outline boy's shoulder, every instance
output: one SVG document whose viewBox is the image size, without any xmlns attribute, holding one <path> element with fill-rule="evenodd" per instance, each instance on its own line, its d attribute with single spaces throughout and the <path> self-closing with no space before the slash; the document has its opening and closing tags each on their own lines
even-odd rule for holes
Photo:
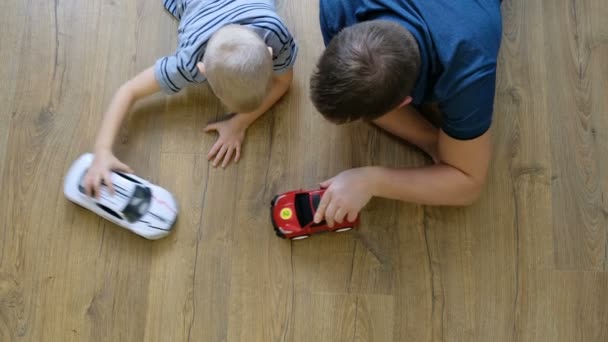
<svg viewBox="0 0 608 342">
<path fill-rule="evenodd" d="M 252 1 L 244 0 L 195 0 L 188 2 L 184 1 L 184 14 L 180 21 L 180 26 L 184 27 L 197 24 L 201 20 L 205 20 L 206 25 L 211 26 L 223 26 L 227 24 L 239 24 L 264 21 L 273 18 L 282 22 L 282 20 L 276 10 L 274 1 L 270 0 L 256 0 Z"/>
</svg>

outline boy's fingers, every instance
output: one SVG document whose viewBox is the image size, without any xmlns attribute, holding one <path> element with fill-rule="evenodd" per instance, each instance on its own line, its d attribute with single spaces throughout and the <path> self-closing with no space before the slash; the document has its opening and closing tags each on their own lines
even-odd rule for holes
<svg viewBox="0 0 608 342">
<path fill-rule="evenodd" d="M 93 177 L 92 177 L 90 172 L 87 172 L 87 174 L 84 179 L 84 190 L 88 197 L 89 195 L 89 197 L 93 196 Z"/>
<path fill-rule="evenodd" d="M 234 148 L 230 147 L 227 152 L 225 156 L 222 164 L 222 168 L 225 168 L 231 160 L 232 155 L 234 152 Z"/>
<path fill-rule="evenodd" d="M 111 176 L 109 172 L 105 172 L 103 176 L 103 180 L 106 186 L 109 190 L 111 195 L 114 195 L 115 192 L 114 187 L 111 181 Z"/>
<path fill-rule="evenodd" d="M 101 179 L 99 175 L 95 175 L 93 179 L 93 194 L 96 199 L 99 199 L 100 197 L 100 193 Z"/>
<path fill-rule="evenodd" d="M 88 175 L 87 174 L 84 185 L 85 189 L 85 194 L 86 192 L 87 196 L 92 197 L 92 181 L 90 176 Z"/>
<path fill-rule="evenodd" d="M 209 124 L 204 128 L 204 132 L 209 132 L 215 130 L 217 130 L 217 124 L 213 123 L 214 124 Z"/>
<path fill-rule="evenodd" d="M 226 152 L 227 148 L 226 145 L 222 145 L 218 153 L 217 153 L 213 162 L 213 166 L 216 167 Z"/>
<path fill-rule="evenodd" d="M 115 167 L 116 170 L 122 171 L 130 173 L 133 173 L 133 170 L 127 165 L 119 161 Z"/>
<path fill-rule="evenodd" d="M 234 159 L 235 163 L 239 161 L 240 157 L 240 146 L 237 146 L 236 149 L 235 157 Z"/>
<path fill-rule="evenodd" d="M 325 216 L 325 211 L 328 204 L 331 199 L 331 193 L 329 192 L 325 192 L 322 197 L 320 202 L 317 208 L 314 218 L 314 222 L 316 223 L 320 223 L 323 219 Z"/>
<path fill-rule="evenodd" d="M 210 160 L 218 152 L 222 145 L 222 144 L 218 139 L 209 152 L 207 156 L 208 160 Z"/>
</svg>

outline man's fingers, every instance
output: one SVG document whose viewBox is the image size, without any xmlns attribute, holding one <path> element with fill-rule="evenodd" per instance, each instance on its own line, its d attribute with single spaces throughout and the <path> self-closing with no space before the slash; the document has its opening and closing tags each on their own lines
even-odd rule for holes
<svg viewBox="0 0 608 342">
<path fill-rule="evenodd" d="M 325 218 L 329 227 L 333 227 L 334 225 L 334 220 L 336 212 L 338 209 L 337 205 L 335 201 L 331 201 L 328 205 L 325 214 Z"/>
<path fill-rule="evenodd" d="M 208 160 L 212 159 L 220 149 L 222 146 L 222 142 L 218 140 L 213 146 L 209 152 L 207 156 Z"/>
<path fill-rule="evenodd" d="M 222 168 L 224 168 L 228 165 L 231 160 L 232 154 L 233 154 L 235 149 L 232 147 L 230 147 L 227 151 L 223 161 L 222 164 Z"/>
<path fill-rule="evenodd" d="M 336 212 L 334 219 L 337 223 L 341 224 L 344 220 L 345 215 L 346 217 L 347 212 L 344 208 L 340 207 Z"/>
<path fill-rule="evenodd" d="M 331 199 L 331 192 L 326 192 L 324 193 L 318 206 L 314 217 L 314 221 L 315 223 L 319 223 L 324 219 L 327 206 L 329 203 Z"/>
<path fill-rule="evenodd" d="M 356 210 L 352 210 L 348 213 L 347 220 L 349 222 L 354 222 L 356 219 L 358 215 L 358 212 Z"/>
<path fill-rule="evenodd" d="M 335 177 L 333 177 L 320 183 L 321 188 L 328 188 L 332 183 Z"/>
<path fill-rule="evenodd" d="M 216 167 L 225 154 L 227 150 L 227 146 L 223 144 L 218 153 L 217 153 L 213 162 L 213 166 Z"/>
</svg>

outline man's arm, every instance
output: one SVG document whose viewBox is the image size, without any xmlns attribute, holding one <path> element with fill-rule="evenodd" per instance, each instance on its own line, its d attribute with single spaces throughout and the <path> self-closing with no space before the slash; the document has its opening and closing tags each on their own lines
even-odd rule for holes
<svg viewBox="0 0 608 342">
<path fill-rule="evenodd" d="M 485 183 L 491 154 L 491 140 L 489 131 L 475 139 L 463 141 L 454 139 L 441 131 L 439 138 L 439 157 L 441 161 L 439 164 L 423 168 L 409 169 L 398 169 L 374 168 L 373 195 L 389 198 L 430 205 L 469 205 L 479 197 Z"/>
<path fill-rule="evenodd" d="M 438 146 L 439 130 L 427 120 L 411 105 L 406 105 L 388 113 L 373 121 L 378 126 L 392 134 L 413 144 L 428 154 L 436 162 L 438 162 Z"/>
<path fill-rule="evenodd" d="M 354 220 L 365 204 L 374 196 L 382 197 L 429 205 L 452 205 L 456 206 L 469 205 L 477 199 L 481 192 L 485 183 L 491 154 L 491 141 L 489 131 L 475 139 L 463 141 L 454 139 L 441 131 L 439 135 L 438 151 L 441 162 L 435 165 L 421 168 L 391 169 L 380 167 L 366 167 L 348 170 L 321 184 L 324 187 L 328 187 L 315 214 L 315 222 L 319 222 L 325 218 L 330 226 L 335 222 L 342 222 L 346 217 L 350 221 Z"/>
<path fill-rule="evenodd" d="M 99 188 L 102 181 L 113 191 L 113 187 L 111 182 L 110 171 L 114 169 L 128 172 L 132 172 L 130 168 L 118 160 L 112 153 L 112 148 L 120 127 L 126 115 L 129 111 L 131 107 L 136 101 L 159 91 L 160 87 L 154 76 L 154 68 L 150 67 L 139 74 L 121 86 L 115 94 L 107 110 L 104 115 L 94 147 L 95 158 L 92 165 L 87 173 L 85 180 L 85 188 L 88 195 L 99 195 Z"/>
<path fill-rule="evenodd" d="M 293 77 L 293 68 L 281 74 L 274 76 L 271 88 L 267 96 L 260 107 L 252 113 L 239 113 L 227 120 L 209 124 L 205 129 L 206 132 L 217 131 L 219 136 L 216 142 L 213 146 L 208 154 L 208 160 L 214 158 L 213 165 L 215 167 L 223 160 L 222 167 L 228 166 L 234 153 L 234 161 L 237 162 L 240 158 L 241 144 L 244 139 L 247 128 L 256 120 L 273 106 L 288 90 L 291 84 Z"/>
</svg>

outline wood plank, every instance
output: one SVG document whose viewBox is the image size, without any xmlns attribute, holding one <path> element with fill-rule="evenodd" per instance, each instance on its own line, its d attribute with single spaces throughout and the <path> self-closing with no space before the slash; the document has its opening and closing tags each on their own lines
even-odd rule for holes
<svg viewBox="0 0 608 342">
<path fill-rule="evenodd" d="M 562 71 L 546 73 L 546 84 L 558 85 L 553 89 L 554 95 L 548 102 L 548 110 L 553 118 L 550 126 L 553 137 L 561 143 L 552 143 L 552 153 L 554 169 L 558 179 L 553 184 L 553 200 L 555 244 L 555 258 L 557 266 L 561 269 L 584 270 L 603 270 L 605 266 L 607 229 L 608 224 L 603 195 L 605 184 L 600 176 L 604 166 L 600 152 L 604 152 L 605 139 L 597 139 L 597 132 L 606 130 L 605 107 L 601 108 L 605 96 L 592 96 L 592 86 L 600 86 L 602 80 L 592 76 L 599 71 L 601 62 L 599 58 L 591 58 L 592 52 L 596 53 L 593 44 L 593 32 L 597 32 L 599 37 L 607 31 L 598 25 L 593 26 L 590 19 L 596 15 L 600 18 L 608 13 L 605 5 L 591 8 L 589 0 L 572 2 L 544 3 L 544 9 L 547 18 L 545 22 L 545 39 L 551 39 L 557 35 L 564 38 L 555 40 L 555 44 L 547 44 L 547 69 Z"/>
<path fill-rule="evenodd" d="M 294 311 L 294 322 L 299 322 L 294 327 L 289 336 L 288 340 L 293 341 L 353 341 L 355 333 L 355 325 L 357 309 L 357 295 L 316 292 L 314 293 L 306 292 L 299 292 L 295 298 Z"/>
<path fill-rule="evenodd" d="M 163 154 L 160 161 L 160 177 L 165 188 L 170 189 L 178 201 L 180 212 L 174 231 L 171 235 L 153 244 L 153 257 L 150 272 L 151 276 L 147 301 L 149 303 L 146 322 L 146 331 L 144 341 L 181 341 L 186 340 L 191 336 L 194 317 L 200 310 L 199 302 L 195 300 L 196 293 L 201 290 L 195 286 L 197 268 L 199 260 L 197 255 L 201 240 L 200 230 L 201 226 L 201 210 L 208 178 L 206 160 L 200 156 L 189 154 Z"/>
<path fill-rule="evenodd" d="M 19 66 L 19 60 L 17 51 L 21 51 L 22 37 L 24 29 L 23 25 L 19 25 L 20 21 L 24 20 L 26 8 L 23 3 L 11 3 L 6 5 L 5 9 L 0 14 L 0 22 L 4 23 L 5 27 L 3 33 L 0 37 L 0 58 L 3 62 L 0 66 L 0 80 L 15 80 Z M 17 114 L 14 108 L 15 87 L 10 86 L 6 86 L 0 94 L 0 103 L 4 104 L 0 112 L 0 175 L 3 175 L 6 155 L 6 148 L 8 143 L 9 135 L 10 120 Z M 0 178 L 0 192 L 2 192 L 3 185 Z"/>
<path fill-rule="evenodd" d="M 608 318 L 608 301 L 607 297 L 608 278 L 606 273 L 596 272 L 561 271 L 541 271 L 529 273 L 521 293 L 521 314 L 520 325 L 517 330 L 517 341 L 605 341 L 608 337 L 608 327 L 605 323 Z"/>
<path fill-rule="evenodd" d="M 394 341 L 392 334 L 393 320 L 393 297 L 384 295 L 353 295 L 318 292 L 303 292 L 296 295 L 294 320 L 301 323 L 296 327 L 290 340 L 297 341 Z"/>
<path fill-rule="evenodd" d="M 602 24 L 606 15 L 608 15 L 608 7 L 605 2 L 591 1 L 586 0 L 585 3 L 587 10 L 585 14 L 589 21 L 586 27 L 586 32 L 589 36 L 589 68 L 594 71 L 589 72 L 591 93 L 590 95 L 592 119 L 592 129 L 593 145 L 596 153 L 598 166 L 599 183 L 601 194 L 601 201 L 599 204 L 599 209 L 604 218 L 604 222 L 608 222 L 608 177 L 602 176 L 608 172 L 608 161 L 606 157 L 608 153 L 608 118 L 605 114 L 608 109 L 608 99 L 602 91 L 602 89 L 606 89 L 608 85 L 608 66 L 604 62 L 608 53 L 608 30 Z M 608 271 L 608 223 L 604 227 L 604 271 Z"/>
<path fill-rule="evenodd" d="M 202 133 L 205 123 L 225 114 L 220 104 L 205 84 L 173 97 L 159 95 L 138 104 L 121 131 L 115 153 L 141 175 L 170 189 L 178 198 L 181 210 L 175 232 L 164 240 L 148 242 L 65 200 L 61 191 L 64 174 L 72 161 L 92 146 L 102 114 L 118 85 L 175 48 L 177 23 L 164 9 L 160 1 L 63 1 L 3 3 L 0 20 L 6 26 L 0 39 L 0 83 L 8 85 L 0 94 L 0 190 L 4 195 L 0 203 L 0 341 L 448 341 L 608 341 L 608 260 L 607 133 L 608 31 L 604 25 L 608 4 L 599 0 L 560 2 L 509 0 L 503 2 L 504 37 L 500 55 L 493 135 L 495 147 L 489 182 L 480 201 L 469 208 L 432 208 L 374 198 L 363 212 L 360 229 L 347 234 L 327 234 L 296 243 L 274 237 L 268 215 L 270 198 L 275 194 L 300 187 L 309 188 L 347 168 L 368 165 L 408 167 L 430 162 L 422 153 L 366 124 L 335 126 L 325 121 L 308 100 L 308 79 L 323 48 L 318 25 L 318 2 L 277 1 L 277 7 L 301 46 L 293 86 L 286 98 L 248 130 L 241 162 L 224 170 L 211 168 L 205 157 L 216 136 Z"/>
</svg>

